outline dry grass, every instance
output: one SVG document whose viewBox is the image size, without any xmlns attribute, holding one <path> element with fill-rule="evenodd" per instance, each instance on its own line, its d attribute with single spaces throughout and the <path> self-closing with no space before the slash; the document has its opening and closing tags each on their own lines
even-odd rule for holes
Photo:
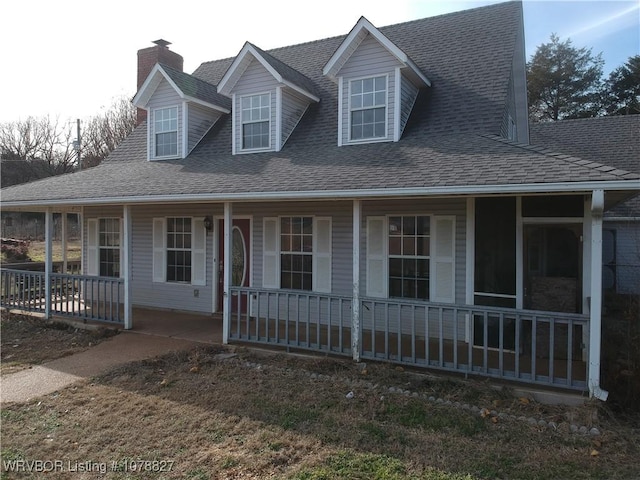
<svg viewBox="0 0 640 480">
<path fill-rule="evenodd" d="M 29 245 L 29 258 L 35 262 L 45 262 L 45 241 L 32 241 Z M 80 240 L 69 240 L 67 243 L 67 257 L 68 261 L 77 261 L 81 260 L 81 255 L 82 253 Z M 62 241 L 52 241 L 53 251 L 53 261 L 62 261 Z"/>
<path fill-rule="evenodd" d="M 0 374 L 4 375 L 18 371 L 47 361 L 77 353 L 97 344 L 115 334 L 115 330 L 103 328 L 92 331 L 77 329 L 61 322 L 50 322 L 38 317 L 25 315 L 16 315 L 3 310 L 0 317 L 1 354 Z"/>
<path fill-rule="evenodd" d="M 358 365 L 342 359 L 257 354 L 240 348 L 232 359 L 220 358 L 223 348 L 205 347 L 126 365 L 104 375 L 25 404 L 4 405 L 2 411 L 2 460 L 61 460 L 65 462 L 105 462 L 109 471 L 101 478 L 183 478 L 194 479 L 225 478 L 283 478 L 305 480 L 352 478 L 458 480 L 474 478 L 640 478 L 640 434 L 637 428 L 606 415 L 606 411 L 593 406 L 572 409 L 544 406 L 514 398 L 505 390 L 497 391 L 483 383 L 470 383 L 418 375 L 383 364 Z M 423 394 L 513 414 L 553 420 L 560 424 L 557 430 L 532 426 L 521 420 L 482 415 L 461 408 L 428 401 Z M 125 472 L 130 460 L 168 461 L 163 472 Z M 568 432 L 568 420 L 597 423 L 603 433 L 598 438 Z M 388 386 L 410 390 L 420 396 L 389 393 Z M 67 471 L 50 473 L 46 478 L 71 478 Z M 26 478 L 5 471 L 2 478 Z M 96 472 L 72 478 L 97 478 Z M 352 390 L 354 398 L 345 397 Z"/>
</svg>

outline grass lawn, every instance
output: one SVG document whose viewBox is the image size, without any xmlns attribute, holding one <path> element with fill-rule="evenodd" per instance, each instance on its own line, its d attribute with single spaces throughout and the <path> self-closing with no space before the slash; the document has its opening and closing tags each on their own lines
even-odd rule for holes
<svg viewBox="0 0 640 480">
<path fill-rule="evenodd" d="M 45 262 L 45 241 L 30 241 L 29 246 L 28 255 L 30 260 L 34 262 Z M 67 261 L 77 261 L 81 260 L 81 241 L 77 239 L 67 241 Z M 53 253 L 53 261 L 62 261 L 62 241 L 52 241 Z M 0 259 L 3 263 L 8 261 L 5 254 L 3 252 Z"/>
<path fill-rule="evenodd" d="M 483 382 L 462 381 L 415 374 L 386 364 L 358 365 L 343 359 L 262 354 L 238 347 L 232 357 L 221 347 L 204 347 L 125 365 L 103 375 L 27 403 L 2 405 L 2 478 L 40 478 L 39 474 L 7 472 L 7 460 L 63 461 L 61 470 L 47 474 L 47 478 L 175 478 L 198 479 L 221 478 L 255 479 L 272 478 L 307 480 L 334 479 L 415 479 L 454 480 L 482 478 L 553 479 L 612 478 L 640 478 L 640 429 L 636 418 L 615 417 L 603 406 L 592 405 L 576 408 L 543 406 L 525 398 L 515 398 L 508 389 L 495 390 Z M 602 431 L 599 437 L 570 432 L 570 424 L 597 426 Z M 69 470 L 78 465 L 96 471 L 104 465 L 107 473 L 70 476 Z M 557 429 L 533 425 L 517 417 L 534 418 L 557 423 Z"/>
</svg>

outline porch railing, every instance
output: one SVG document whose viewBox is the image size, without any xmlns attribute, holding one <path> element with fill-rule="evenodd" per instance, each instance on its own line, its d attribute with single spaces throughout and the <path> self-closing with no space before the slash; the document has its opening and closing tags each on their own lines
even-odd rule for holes
<svg viewBox="0 0 640 480">
<path fill-rule="evenodd" d="M 480 306 L 440 304 L 390 299 L 360 298 L 360 357 L 366 359 L 385 360 L 408 365 L 573 389 L 583 390 L 587 388 L 588 315 L 520 310 Z M 232 317 L 229 339 L 341 354 L 351 354 L 351 317 L 352 301 L 351 297 L 292 291 L 284 291 L 234 287 L 232 293 Z"/>
<path fill-rule="evenodd" d="M 50 310 L 51 314 L 105 322 L 124 323 L 124 283 L 122 279 L 107 277 L 99 277 L 71 274 L 51 273 L 50 278 Z M 46 285 L 45 272 L 15 270 L 2 268 L 0 272 L 0 306 L 5 308 L 46 313 L 47 309 L 46 300 Z"/>
<path fill-rule="evenodd" d="M 232 299 L 232 319 L 230 327 L 230 339 L 285 346 L 290 348 L 305 349 L 349 355 L 351 351 L 351 297 L 328 295 L 306 292 L 233 287 L 231 291 Z"/>
<path fill-rule="evenodd" d="M 458 372 L 582 390 L 586 388 L 588 340 L 588 315 L 520 310 L 480 306 L 457 305 L 364 298 L 361 309 L 361 357 L 388 360 L 400 363 Z"/>
</svg>

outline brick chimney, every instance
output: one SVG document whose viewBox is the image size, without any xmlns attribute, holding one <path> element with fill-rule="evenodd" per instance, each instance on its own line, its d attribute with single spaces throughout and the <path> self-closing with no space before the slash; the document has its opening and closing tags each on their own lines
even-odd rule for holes
<svg viewBox="0 0 640 480">
<path fill-rule="evenodd" d="M 183 71 L 183 57 L 175 52 L 169 50 L 168 46 L 172 43 L 162 39 L 151 42 L 155 44 L 154 46 L 138 50 L 137 90 L 139 90 L 156 63 L 161 63 L 177 70 Z M 138 108 L 137 113 L 137 125 L 146 120 L 146 110 Z"/>
</svg>

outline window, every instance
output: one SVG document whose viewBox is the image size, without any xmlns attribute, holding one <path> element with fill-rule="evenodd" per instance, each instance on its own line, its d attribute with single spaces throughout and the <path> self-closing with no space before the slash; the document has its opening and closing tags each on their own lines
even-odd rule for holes
<svg viewBox="0 0 640 480">
<path fill-rule="evenodd" d="M 167 261 L 166 280 L 169 282 L 191 282 L 191 276 L 192 260 L 191 255 L 192 233 L 192 222 L 191 218 L 167 218 Z"/>
<path fill-rule="evenodd" d="M 312 290 L 313 252 L 313 217 L 281 217 L 280 222 L 280 270 L 281 288 L 287 289 Z"/>
<path fill-rule="evenodd" d="M 377 77 L 350 81 L 350 140 L 361 140 L 373 138 L 382 138 L 386 137 L 386 126 L 387 80 L 386 76 Z"/>
<path fill-rule="evenodd" d="M 394 216 L 389 218 L 388 244 L 389 248 L 389 266 L 388 270 L 389 276 L 389 296 L 402 298 L 429 299 L 430 246 L 430 218 L 426 216 Z"/>
<path fill-rule="evenodd" d="M 401 298 L 423 300 L 440 303 L 455 303 L 455 278 L 456 217 L 452 215 L 392 215 L 388 216 L 367 216 L 366 255 L 366 296 L 381 298 Z"/>
<path fill-rule="evenodd" d="M 178 153 L 178 118 L 177 107 L 172 107 L 155 110 L 154 115 L 155 151 L 155 157 L 161 157 L 176 156 Z"/>
<path fill-rule="evenodd" d="M 286 216 L 265 218 L 263 228 L 263 273 L 262 278 L 263 288 L 277 289 L 278 288 L 330 293 L 332 289 L 332 224 L 331 217 L 318 217 Z"/>
<path fill-rule="evenodd" d="M 257 95 L 242 97 L 241 102 L 242 145 L 242 149 L 250 149 L 269 148 L 270 144 L 270 94 L 266 93 Z"/>
<path fill-rule="evenodd" d="M 114 277 L 120 277 L 120 218 L 103 218 L 99 220 L 99 252 L 98 256 L 99 260 L 99 276 Z"/>
</svg>

